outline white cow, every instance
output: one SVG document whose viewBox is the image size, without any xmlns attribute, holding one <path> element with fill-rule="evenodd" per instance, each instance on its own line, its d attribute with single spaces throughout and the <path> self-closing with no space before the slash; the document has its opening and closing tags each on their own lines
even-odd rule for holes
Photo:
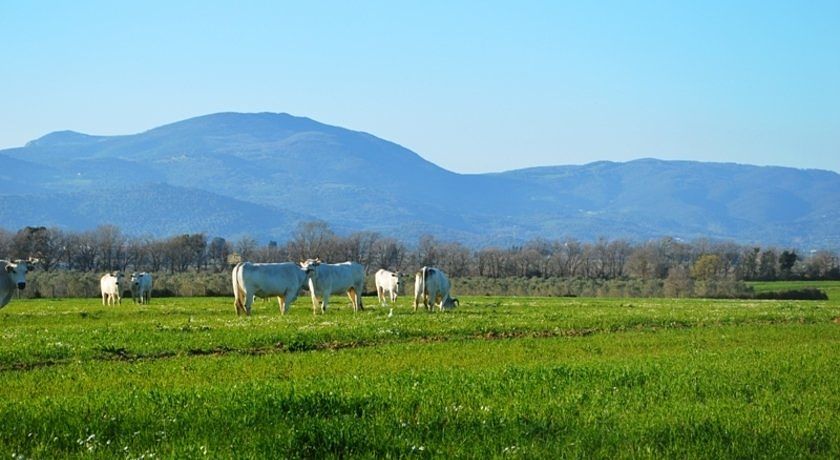
<svg viewBox="0 0 840 460">
<path fill-rule="evenodd" d="M 427 310 L 432 310 L 436 303 L 441 311 L 454 307 L 459 306 L 459 302 L 457 298 L 452 298 L 450 292 L 451 286 L 449 280 L 443 271 L 437 268 L 423 266 L 415 275 L 415 284 L 414 311 L 416 311 L 419 303 L 422 303 Z"/>
<path fill-rule="evenodd" d="M 277 296 L 279 307 L 282 315 L 287 313 L 290 304 L 294 302 L 305 284 L 307 279 L 306 272 L 298 265 L 290 262 L 284 263 L 256 263 L 244 262 L 236 265 L 232 272 L 232 281 L 237 315 L 243 313 L 250 315 L 252 304 L 255 296 L 264 297 Z"/>
<path fill-rule="evenodd" d="M 139 273 L 135 272 L 131 274 L 130 283 L 130 288 L 134 302 L 136 303 L 145 304 L 149 303 L 151 295 L 153 281 L 151 273 L 141 272 Z"/>
<path fill-rule="evenodd" d="M 100 282 L 102 301 L 102 305 L 112 305 L 121 304 L 121 296 L 123 291 L 124 279 L 124 274 L 118 271 L 117 272 L 107 273 L 101 277 Z"/>
<path fill-rule="evenodd" d="M 400 282 L 399 273 L 392 272 L 384 269 L 379 269 L 375 275 L 375 283 L 380 304 L 385 306 L 387 303 L 385 292 L 389 293 L 387 299 L 390 299 L 390 303 L 395 303 L 400 289 Z"/>
<path fill-rule="evenodd" d="M 0 308 L 6 306 L 10 301 L 15 289 L 23 290 L 26 284 L 25 275 L 30 268 L 27 264 L 27 261 L 17 260 L 13 262 L 5 260 L 0 260 L 0 264 L 4 269 L 0 274 Z"/>
<path fill-rule="evenodd" d="M 319 259 L 310 259 L 300 264 L 306 272 L 313 305 L 313 314 L 317 314 L 318 306 L 318 298 L 322 298 L 321 313 L 326 312 L 330 295 L 335 294 L 346 293 L 350 299 L 353 306 L 354 312 L 363 310 L 362 294 L 365 282 L 365 271 L 363 266 L 355 262 L 346 262 L 335 264 L 322 263 Z"/>
</svg>

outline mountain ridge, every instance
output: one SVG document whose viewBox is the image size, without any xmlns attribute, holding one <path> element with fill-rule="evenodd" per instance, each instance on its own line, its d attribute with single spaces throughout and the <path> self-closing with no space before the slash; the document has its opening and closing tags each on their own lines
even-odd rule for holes
<svg viewBox="0 0 840 460">
<path fill-rule="evenodd" d="M 668 236 L 689 239 L 702 237 L 788 246 L 840 247 L 836 229 L 840 216 L 840 174 L 824 170 L 643 158 L 626 162 L 597 161 L 583 165 L 540 166 L 486 174 L 460 174 L 435 165 L 409 149 L 365 132 L 351 130 L 284 113 L 244 114 L 225 112 L 176 121 L 132 135 L 100 136 L 68 131 L 51 132 L 18 148 L 0 150 L 0 177 L 0 198 L 37 208 L 27 211 L 34 226 L 40 220 L 73 230 L 97 220 L 118 225 L 129 234 L 145 227 L 124 217 L 112 218 L 105 212 L 79 219 L 50 205 L 50 198 L 66 204 L 74 192 L 78 199 L 95 200 L 92 190 L 169 185 L 168 199 L 202 203 L 192 198 L 202 195 L 216 207 L 197 205 L 196 214 L 183 210 L 195 224 L 194 232 L 224 231 L 229 236 L 251 232 L 260 239 L 280 239 L 302 219 L 322 219 L 339 231 L 368 230 L 411 241 L 426 233 L 472 245 L 512 244 L 536 237 L 592 239 L 618 237 L 639 240 Z M 160 232 L 184 228 L 175 212 L 169 219 L 155 218 Z M 0 222 L 20 222 L 9 205 L 0 207 Z M 227 215 L 246 220 L 238 231 Z M 281 222 L 265 213 L 283 215 Z M 64 216 L 56 222 L 50 216 Z"/>
</svg>

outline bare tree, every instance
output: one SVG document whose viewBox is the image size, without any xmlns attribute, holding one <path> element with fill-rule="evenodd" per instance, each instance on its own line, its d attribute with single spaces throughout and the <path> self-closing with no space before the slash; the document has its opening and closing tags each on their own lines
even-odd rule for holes
<svg viewBox="0 0 840 460">
<path fill-rule="evenodd" d="M 107 271 L 121 268 L 124 248 L 125 238 L 119 228 L 113 225 L 103 225 L 98 227 L 93 234 L 99 255 L 101 259 L 102 268 Z"/>
<path fill-rule="evenodd" d="M 378 239 L 373 247 L 372 262 L 368 265 L 371 271 L 381 268 L 392 270 L 405 270 L 404 266 L 407 252 L 405 245 L 392 238 Z"/>
<path fill-rule="evenodd" d="M 446 244 L 441 247 L 439 259 L 440 268 L 446 272 L 449 276 L 456 277 L 468 276 L 471 263 L 472 255 L 471 251 L 460 243 L 455 242 Z"/>
<path fill-rule="evenodd" d="M 33 257 L 39 259 L 41 267 L 47 272 L 58 262 L 62 255 L 62 236 L 60 230 L 56 229 L 48 229 L 45 227 L 33 227 L 27 226 L 19 231 L 14 235 L 12 243 L 14 248 L 12 252 L 15 258 L 26 258 Z"/>
<path fill-rule="evenodd" d="M 258 243 L 253 237 L 246 235 L 239 239 L 235 244 L 235 250 L 240 256 L 243 261 L 247 261 L 254 260 L 255 255 L 258 248 Z"/>
<path fill-rule="evenodd" d="M 416 262 L 418 266 L 437 266 L 439 262 L 440 245 L 433 236 L 428 234 L 426 235 L 422 235 L 419 239 L 416 254 Z"/>
<path fill-rule="evenodd" d="M 215 272 L 223 271 L 227 266 L 227 257 L 232 251 L 231 245 L 222 237 L 214 237 L 211 241 L 208 248 L 208 256 Z"/>
<path fill-rule="evenodd" d="M 298 225 L 289 243 L 289 252 L 291 256 L 300 260 L 304 260 L 310 258 L 320 257 L 324 259 L 328 259 L 335 244 L 335 235 L 329 227 L 327 223 L 319 220 L 315 221 L 303 222 Z"/>
</svg>

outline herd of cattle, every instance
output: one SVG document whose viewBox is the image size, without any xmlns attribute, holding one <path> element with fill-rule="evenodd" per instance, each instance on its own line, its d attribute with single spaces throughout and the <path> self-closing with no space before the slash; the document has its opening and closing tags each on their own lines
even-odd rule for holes
<svg viewBox="0 0 840 460">
<path fill-rule="evenodd" d="M 112 305 L 121 304 L 121 298 L 125 288 L 125 277 L 122 272 L 116 271 L 117 272 L 107 273 L 100 278 L 100 288 L 103 305 Z M 146 272 L 134 273 L 131 275 L 128 287 L 135 303 L 146 304 L 150 302 L 152 289 L 152 275 Z"/>
<path fill-rule="evenodd" d="M 249 315 L 255 297 L 277 297 L 281 313 L 285 314 L 303 289 L 307 289 L 311 295 L 313 314 L 326 312 L 331 294 L 346 294 L 349 298 L 354 311 L 363 310 L 362 294 L 365 283 L 365 268 L 357 262 L 322 263 L 319 259 L 310 259 L 298 263 L 239 263 L 232 269 L 232 280 L 235 308 L 238 315 L 243 313 Z M 422 304 L 429 311 L 436 306 L 442 311 L 459 305 L 458 299 L 451 297 L 451 285 L 443 270 L 431 267 L 423 267 L 415 276 L 414 311 Z M 400 288 L 400 274 L 380 268 L 374 276 L 379 303 L 395 302 Z"/>
<path fill-rule="evenodd" d="M 314 314 L 326 312 L 331 294 L 346 294 L 350 299 L 354 312 L 363 309 L 362 295 L 365 283 L 365 268 L 357 262 L 324 263 L 317 259 L 310 259 L 299 263 L 238 263 L 232 271 L 235 313 L 250 315 L 254 297 L 277 297 L 281 313 L 285 314 L 303 289 L 308 290 L 311 296 Z M 423 267 L 415 274 L 414 311 L 422 304 L 428 311 L 437 306 L 441 311 L 459 305 L 458 299 L 451 297 L 451 283 L 443 271 L 433 267 Z M 0 261 L 5 270 L 0 275 L 0 309 L 9 303 L 15 290 L 26 288 L 25 275 L 36 261 L 30 260 Z M 395 303 L 400 289 L 400 274 L 380 268 L 375 275 L 375 284 L 380 304 Z M 125 286 L 125 275 L 120 272 L 112 272 L 101 276 L 100 287 L 103 305 L 120 305 Z M 131 274 L 128 287 L 136 303 L 145 304 L 150 302 L 153 282 L 151 273 L 141 272 Z"/>
</svg>

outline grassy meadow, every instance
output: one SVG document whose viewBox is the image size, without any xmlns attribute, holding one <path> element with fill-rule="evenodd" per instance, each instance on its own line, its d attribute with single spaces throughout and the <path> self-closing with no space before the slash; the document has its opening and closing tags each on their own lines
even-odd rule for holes
<svg viewBox="0 0 840 460">
<path fill-rule="evenodd" d="M 148 306 L 103 307 L 98 299 L 16 299 L 0 312 L 0 385 L 4 393 L 0 407 L 0 454 L 17 458 L 194 458 L 469 457 L 576 458 L 608 457 L 751 458 L 840 458 L 840 300 L 835 292 L 828 301 L 766 301 L 496 297 L 461 297 L 462 307 L 446 313 L 411 312 L 410 299 L 401 296 L 392 312 L 366 297 L 367 310 L 353 315 L 345 298 L 336 297 L 328 314 L 313 316 L 308 297 L 298 299 L 287 316 L 280 316 L 276 302 L 256 301 L 252 318 L 236 318 L 231 298 L 157 298 Z"/>
<path fill-rule="evenodd" d="M 756 293 L 765 292 L 773 292 L 795 290 L 799 290 L 809 288 L 819 289 L 826 293 L 830 300 L 835 301 L 840 301 L 840 281 L 775 281 L 771 282 L 749 282 L 748 285 L 752 287 Z"/>
</svg>

